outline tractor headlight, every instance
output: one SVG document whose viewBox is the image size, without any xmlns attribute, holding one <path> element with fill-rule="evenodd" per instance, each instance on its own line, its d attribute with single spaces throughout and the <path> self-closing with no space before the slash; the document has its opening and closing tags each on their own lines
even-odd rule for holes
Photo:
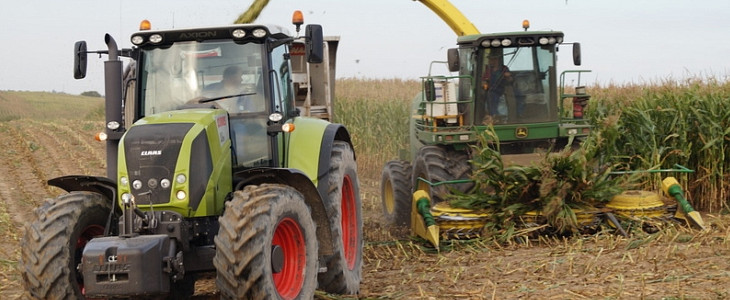
<svg viewBox="0 0 730 300">
<path fill-rule="evenodd" d="M 149 37 L 151 43 L 156 44 L 160 43 L 162 40 L 162 36 L 159 34 L 154 34 Z"/>
<path fill-rule="evenodd" d="M 122 176 L 120 179 L 120 184 L 123 186 L 127 186 L 129 183 L 129 181 L 127 177 L 126 176 Z"/>
<path fill-rule="evenodd" d="M 254 37 L 259 38 L 261 38 L 266 36 L 266 30 L 265 30 L 261 28 L 256 28 L 258 29 L 254 29 L 252 33 Z"/>
<path fill-rule="evenodd" d="M 136 45 L 139 45 L 143 43 L 144 42 L 144 38 L 141 36 L 136 35 L 132 37 L 131 42 Z"/>
<path fill-rule="evenodd" d="M 548 38 L 546 37 L 543 37 L 539 38 L 539 43 L 540 45 L 544 45 L 548 44 Z"/>
<path fill-rule="evenodd" d="M 180 200 L 184 200 L 186 197 L 186 193 L 184 191 L 180 190 L 181 191 L 177 191 L 176 196 L 177 199 Z"/>
<path fill-rule="evenodd" d="M 235 29 L 234 31 L 233 29 L 232 36 L 235 38 L 242 38 L 246 36 L 246 34 L 245 30 L 241 29 Z"/>
<path fill-rule="evenodd" d="M 577 135 L 578 131 L 578 130 L 574 128 L 572 129 L 568 129 L 568 132 L 567 130 L 568 135 Z"/>
<path fill-rule="evenodd" d="M 133 202 L 133 195 L 129 193 L 123 193 L 121 196 L 121 198 L 124 204 L 131 204 L 129 203 Z"/>
<path fill-rule="evenodd" d="M 168 179 L 165 178 L 160 181 L 160 186 L 164 189 L 166 189 L 170 187 L 171 183 L 169 179 Z"/>
<path fill-rule="evenodd" d="M 132 185 L 133 189 L 138 190 L 141 188 L 142 188 L 142 182 L 139 180 L 134 180 L 132 183 Z"/>
<path fill-rule="evenodd" d="M 501 45 L 501 41 L 497 39 L 495 39 L 491 41 L 491 46 L 494 47 L 499 47 Z"/>
<path fill-rule="evenodd" d="M 512 41 L 509 39 L 504 39 L 501 41 L 501 45 L 505 47 L 507 47 L 511 45 Z"/>
<path fill-rule="evenodd" d="M 176 177 L 176 181 L 177 183 L 182 184 L 186 182 L 186 176 L 183 174 L 178 174 Z"/>
<path fill-rule="evenodd" d="M 115 130 L 119 128 L 120 127 L 120 123 L 116 121 L 111 121 L 107 123 L 107 128 L 111 130 Z"/>
<path fill-rule="evenodd" d="M 269 115 L 269 120 L 273 122 L 278 122 L 282 120 L 283 119 L 283 115 L 280 113 L 276 112 Z"/>
</svg>

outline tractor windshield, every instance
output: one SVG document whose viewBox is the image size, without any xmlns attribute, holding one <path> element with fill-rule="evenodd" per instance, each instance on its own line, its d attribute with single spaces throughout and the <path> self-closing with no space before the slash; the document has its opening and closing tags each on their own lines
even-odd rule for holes
<svg viewBox="0 0 730 300">
<path fill-rule="evenodd" d="M 178 109 L 186 105 L 205 102 L 210 102 L 232 113 L 262 111 L 266 109 L 263 93 L 262 60 L 263 45 L 254 43 L 238 44 L 228 41 L 208 41 L 206 42 L 178 42 L 167 48 L 157 48 L 143 51 L 140 81 L 140 112 L 143 116 Z"/>
<path fill-rule="evenodd" d="M 481 62 L 478 77 L 480 83 L 477 92 L 477 116 L 483 123 L 504 124 L 529 123 L 557 121 L 558 115 L 557 96 L 555 88 L 552 84 L 555 73 L 554 47 L 550 46 L 538 47 L 490 48 L 482 49 L 480 57 Z"/>
</svg>

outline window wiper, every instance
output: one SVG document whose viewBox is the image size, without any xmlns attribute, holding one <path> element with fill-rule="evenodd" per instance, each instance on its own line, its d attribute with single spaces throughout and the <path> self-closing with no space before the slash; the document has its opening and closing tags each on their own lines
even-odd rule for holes
<svg viewBox="0 0 730 300">
<path fill-rule="evenodd" d="M 218 97 L 213 98 L 209 98 L 198 100 L 198 103 L 205 103 L 223 99 L 238 97 L 244 96 L 255 95 L 256 93 L 254 92 L 252 93 L 245 93 L 229 95 Z"/>
</svg>

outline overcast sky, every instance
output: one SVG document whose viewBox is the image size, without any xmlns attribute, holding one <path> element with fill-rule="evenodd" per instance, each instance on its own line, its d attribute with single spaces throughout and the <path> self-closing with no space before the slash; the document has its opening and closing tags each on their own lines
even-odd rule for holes
<svg viewBox="0 0 730 300">
<path fill-rule="evenodd" d="M 533 30 L 557 30 L 565 32 L 565 41 L 582 43 L 583 67 L 570 67 L 570 51 L 560 51 L 560 68 L 593 69 L 587 83 L 616 84 L 658 82 L 669 79 L 712 76 L 725 80 L 730 74 L 730 0 L 718 0 L 451 0 L 453 4 L 467 16 L 481 32 L 519 31 L 523 19 L 529 19 Z M 76 40 L 87 40 L 90 50 L 104 50 L 103 36 L 109 32 L 121 47 L 130 48 L 129 36 L 138 29 L 139 21 L 149 19 L 154 29 L 182 28 L 231 24 L 251 4 L 250 0 L 28 0 L 23 1 L 2 1 L 0 8 L 0 90 L 56 91 L 76 94 L 86 91 L 103 91 L 103 60 L 94 55 L 89 56 L 89 72 L 86 79 L 76 80 L 72 77 L 73 45 Z M 325 35 L 339 35 L 341 39 L 338 55 L 337 77 L 417 79 L 427 74 L 430 61 L 446 59 L 446 49 L 455 46 L 456 36 L 447 25 L 422 4 L 411 0 L 369 0 L 363 1 L 341 0 L 271 0 L 258 19 L 258 23 L 283 25 L 293 30 L 290 17 L 295 9 L 304 11 L 305 22 L 323 25 Z"/>
</svg>

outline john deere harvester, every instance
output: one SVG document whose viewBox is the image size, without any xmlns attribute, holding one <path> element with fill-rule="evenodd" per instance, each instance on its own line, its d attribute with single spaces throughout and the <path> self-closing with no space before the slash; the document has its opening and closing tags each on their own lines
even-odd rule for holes
<svg viewBox="0 0 730 300">
<path fill-rule="evenodd" d="M 20 267 L 28 296 L 39 299 L 125 298 L 186 298 L 193 294 L 195 279 L 204 272 L 214 273 L 221 296 L 228 299 L 311 299 L 316 288 L 335 293 L 358 293 L 362 263 L 362 221 L 357 168 L 349 133 L 343 125 L 301 115 L 295 101 L 313 90 L 331 94 L 337 39 L 324 39 L 320 25 L 307 25 L 303 38 L 298 36 L 300 21 L 296 21 L 297 37 L 280 27 L 249 24 L 207 28 L 152 31 L 147 24 L 131 37 L 132 48 L 120 50 L 111 35 L 104 36 L 109 50 L 87 51 L 85 42 L 75 43 L 75 78 L 85 77 L 87 52 L 107 55 L 105 66 L 106 128 L 101 137 L 107 144 L 107 176 L 72 175 L 53 179 L 48 183 L 68 192 L 39 206 L 23 235 Z M 317 73 L 300 74 L 311 69 L 329 70 L 327 77 Z M 121 57 L 131 58 L 130 68 L 123 72 Z M 302 81 L 309 83 L 308 76 L 317 78 L 302 89 Z"/>
<path fill-rule="evenodd" d="M 581 65 L 580 44 L 564 42 L 564 33 L 557 31 L 528 31 L 529 21 L 523 21 L 524 31 L 482 34 L 455 8 L 447 1 L 421 0 L 450 26 L 458 36 L 456 48 L 448 50 L 448 61 L 435 63 L 446 63 L 452 75 L 429 75 L 422 78 L 422 91 L 413 100 L 410 128 L 410 151 L 403 151 L 399 159 L 388 162 L 383 170 L 381 183 L 383 207 L 386 218 L 393 223 L 404 225 L 410 224 L 411 193 L 422 189 L 436 202 L 443 200 L 450 187 L 465 193 L 474 185 L 468 180 L 471 173 L 470 149 L 488 127 L 493 128 L 499 140 L 501 153 L 514 155 L 508 159 L 520 164 L 532 158 L 529 154 L 550 149 L 560 149 L 571 141 L 584 137 L 590 132 L 590 126 L 582 117 L 582 110 L 590 97 L 580 85 L 580 76 L 584 71 L 566 71 L 559 73 L 557 69 L 557 53 L 562 44 L 571 47 L 574 65 Z M 566 78 L 579 79 L 570 83 L 579 87 L 566 90 Z M 434 183 L 464 179 L 463 183 L 438 184 Z M 567 109 L 564 104 L 574 104 Z"/>
<path fill-rule="evenodd" d="M 432 10 L 450 26 L 457 35 L 457 48 L 447 50 L 447 62 L 432 62 L 428 76 L 422 77 L 422 91 L 413 100 L 410 122 L 410 150 L 401 151 L 400 159 L 386 162 L 381 179 L 381 198 L 385 218 L 395 225 L 410 226 L 411 232 L 425 238 L 438 247 L 440 238 L 473 238 L 479 236 L 495 214 L 494 210 L 452 206 L 446 199 L 453 194 L 479 195 L 473 189 L 475 182 L 471 160 L 480 154 L 472 147 L 482 141 L 497 149 L 500 161 L 498 168 L 517 165 L 528 166 L 548 151 L 575 148 L 590 133 L 591 127 L 582 114 L 590 98 L 581 82 L 581 76 L 589 70 L 569 70 L 557 72 L 557 51 L 569 47 L 574 65 L 581 65 L 580 43 L 566 43 L 561 31 L 529 31 L 529 21 L 523 21 L 523 31 L 483 34 L 447 0 L 418 0 Z M 704 227 L 700 216 L 683 197 L 681 188 L 671 176 L 665 180 L 664 197 L 657 192 L 627 191 L 604 201 L 601 206 L 571 210 L 578 226 L 591 227 L 605 219 L 625 235 L 615 215 L 624 218 L 663 218 L 677 207 L 664 201 L 669 197 L 676 198 L 680 205 L 677 216 L 700 228 Z M 526 224 L 545 225 L 545 217 L 541 211 L 532 210 L 518 217 Z M 446 63 L 450 75 L 431 75 L 431 68 L 437 63 Z M 499 197 L 507 197 L 492 186 L 478 191 Z M 665 172 L 692 172 L 681 166 Z M 513 184 L 507 180 L 493 184 Z"/>
</svg>

